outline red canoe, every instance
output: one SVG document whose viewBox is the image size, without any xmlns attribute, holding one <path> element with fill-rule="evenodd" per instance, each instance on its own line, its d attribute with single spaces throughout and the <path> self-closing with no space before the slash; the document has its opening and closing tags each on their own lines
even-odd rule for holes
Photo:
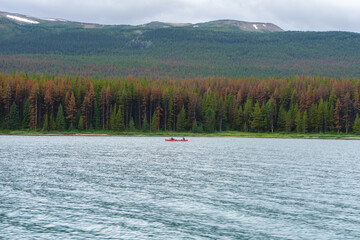
<svg viewBox="0 0 360 240">
<path fill-rule="evenodd" d="M 189 140 L 185 139 L 186 140 L 178 139 L 171 139 L 173 140 L 169 139 L 165 139 L 165 141 L 174 142 L 186 142 Z"/>
</svg>

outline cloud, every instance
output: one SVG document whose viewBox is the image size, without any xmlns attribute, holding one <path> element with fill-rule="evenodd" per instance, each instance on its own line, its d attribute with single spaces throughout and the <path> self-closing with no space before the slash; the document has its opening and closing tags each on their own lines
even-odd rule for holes
<svg viewBox="0 0 360 240">
<path fill-rule="evenodd" d="M 360 30 L 357 26 L 356 22 L 359 22 L 360 16 L 357 14 L 360 9 L 360 2 L 352 1 L 317 0 L 309 1 L 288 1 L 287 4 L 281 4 L 285 2 L 281 0 L 266 1 L 262 1 L 267 6 L 267 12 L 271 14 L 270 18 L 289 29 L 294 30 L 343 30 L 358 31 Z"/>
<path fill-rule="evenodd" d="M 60 0 L 6 0 L 2 5 L 2 10 L 5 11 L 21 13 L 33 16 L 42 17 L 62 18 L 75 21 L 100 23 L 105 24 L 141 24 L 153 21 L 176 22 L 189 22 L 194 23 L 220 19 L 232 19 L 248 21 L 271 22 L 278 25 L 286 30 L 334 30 L 355 31 L 360 32 L 360 26 L 357 25 L 360 20 L 360 2 L 353 0 L 305 0 L 301 1 L 295 0 L 250 0 L 246 1 L 232 0 L 154 0 L 150 1 L 146 0 L 124 0 L 120 1 L 114 0 Z"/>
</svg>

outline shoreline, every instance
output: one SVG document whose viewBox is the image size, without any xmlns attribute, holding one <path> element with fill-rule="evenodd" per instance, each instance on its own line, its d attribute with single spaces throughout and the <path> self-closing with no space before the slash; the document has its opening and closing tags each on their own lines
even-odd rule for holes
<svg viewBox="0 0 360 240">
<path fill-rule="evenodd" d="M 360 140 L 360 136 L 353 134 L 322 133 L 316 134 L 313 133 L 309 134 L 285 133 L 256 133 L 242 132 L 232 131 L 209 133 L 193 133 L 185 132 L 181 133 L 177 132 L 154 132 L 156 133 L 148 132 L 82 132 L 53 132 L 31 131 L 23 131 L 20 130 L 16 131 L 0 131 L 0 135 L 5 136 L 15 135 L 18 136 L 117 136 L 140 137 L 204 137 L 228 137 L 251 138 L 272 138 L 295 139 L 331 139 L 354 140 Z"/>
</svg>

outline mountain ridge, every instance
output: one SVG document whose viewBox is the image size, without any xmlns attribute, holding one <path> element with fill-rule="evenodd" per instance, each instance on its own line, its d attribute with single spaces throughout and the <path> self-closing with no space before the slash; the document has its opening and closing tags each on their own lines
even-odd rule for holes
<svg viewBox="0 0 360 240">
<path fill-rule="evenodd" d="M 285 31 L 273 23 L 253 22 L 249 22 L 230 19 L 223 19 L 210 21 L 206 22 L 196 23 L 173 23 L 157 21 L 153 21 L 148 23 L 137 25 L 118 24 L 113 25 L 92 23 L 80 22 L 62 19 L 50 18 L 41 18 L 30 16 L 25 15 L 17 13 L 12 13 L 4 12 L 0 11 L 0 18 L 6 18 L 16 23 L 21 25 L 34 24 L 63 24 L 76 24 L 85 28 L 98 28 L 120 26 L 153 28 L 154 29 L 159 28 L 180 27 L 184 27 L 203 28 L 217 30 L 226 30 L 256 32 L 280 32 Z"/>
<path fill-rule="evenodd" d="M 0 19 L 0 72 L 7 73 L 18 72 L 81 75 L 89 75 L 99 77 L 132 75 L 150 78 L 168 77 L 173 78 L 204 77 L 213 76 L 238 77 L 286 77 L 292 75 L 304 75 L 337 77 L 360 77 L 360 34 L 348 32 L 306 32 L 284 31 L 259 31 L 263 24 L 269 27 L 270 23 L 250 23 L 232 20 L 220 20 L 196 24 L 178 24 L 155 22 L 143 25 L 102 25 L 87 23 L 70 22 L 65 20 L 44 20 L 27 17 L 23 15 L 13 15 L 6 13 L 2 13 Z M 253 29 L 258 28 L 259 32 L 241 30 L 241 26 Z"/>
</svg>

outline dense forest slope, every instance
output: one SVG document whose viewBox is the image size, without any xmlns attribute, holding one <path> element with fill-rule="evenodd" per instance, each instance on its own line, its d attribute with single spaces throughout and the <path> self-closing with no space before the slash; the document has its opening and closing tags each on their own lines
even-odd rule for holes
<svg viewBox="0 0 360 240">
<path fill-rule="evenodd" d="M 103 25 L 71 22 L 63 20 L 46 20 L 5 13 L 0 13 L 0 71 L 7 73 L 23 71 L 30 73 L 48 73 L 58 75 L 90 75 L 97 77 L 125 76 L 129 75 L 152 78 L 164 77 L 179 78 L 214 76 L 241 77 L 256 77 L 302 75 L 317 75 L 333 77 L 360 77 L 360 34 L 347 32 L 288 32 L 270 23 L 249 23 L 231 20 L 223 20 L 198 24 L 177 24 L 154 22 L 140 26 L 117 25 Z"/>
</svg>

